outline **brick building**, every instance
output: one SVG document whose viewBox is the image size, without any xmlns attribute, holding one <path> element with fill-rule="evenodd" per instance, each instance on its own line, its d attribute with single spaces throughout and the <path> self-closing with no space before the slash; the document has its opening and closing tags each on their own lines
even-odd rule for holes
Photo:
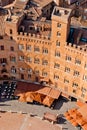
<svg viewBox="0 0 87 130">
<path fill-rule="evenodd" d="M 2 50 L 0 55 L 1 59 L 1 65 L 2 63 L 8 63 L 3 66 L 7 68 L 7 71 L 6 71 L 2 73 L 2 69 L 0 66 L 1 72 L 1 77 L 6 77 L 7 76 L 11 78 L 14 78 L 18 80 L 22 79 L 23 80 L 33 82 L 37 82 L 39 83 L 44 82 L 47 84 L 51 84 L 52 87 L 54 87 L 64 93 L 81 100 L 86 101 L 87 101 L 87 44 L 87 29 L 80 26 L 71 26 L 71 18 L 73 13 L 72 9 L 59 7 L 62 4 L 55 1 L 50 0 L 46 1 L 46 0 L 42 1 L 36 0 L 32 1 L 24 0 L 17 0 L 11 8 L 8 6 L 7 11 L 8 9 L 8 14 L 5 15 L 5 35 L 7 35 L 8 36 L 3 36 L 3 39 L 0 39 L 1 46 L 5 46 L 0 49 Z M 2 58 L 6 58 L 5 61 Z M 8 37 L 7 39 L 5 38 Z"/>
<path fill-rule="evenodd" d="M 1 6 L 5 6 L 13 2 L 15 0 L 0 0 L 0 4 Z"/>
</svg>

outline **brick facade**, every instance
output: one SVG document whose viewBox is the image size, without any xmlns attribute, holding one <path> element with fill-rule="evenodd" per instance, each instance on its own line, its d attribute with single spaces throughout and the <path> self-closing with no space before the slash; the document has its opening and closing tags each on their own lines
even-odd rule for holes
<svg viewBox="0 0 87 130">
<path fill-rule="evenodd" d="M 34 21 L 30 23 L 30 20 L 29 23 L 29 29 L 33 28 L 31 27 L 33 26 L 38 28 L 38 32 L 32 31 L 34 30 L 28 30 L 29 32 L 25 30 L 28 29 L 28 23 L 25 19 L 26 25 L 27 26 L 23 25 L 23 22 L 25 18 L 25 14 L 21 12 L 20 15 L 21 16 L 15 15 L 10 16 L 12 17 L 6 16 L 5 27 L 5 33 L 9 36 L 11 40 L 9 42 L 8 40 L 3 43 L 3 39 L 1 42 L 5 47 L 2 54 L 2 50 L 0 55 L 1 59 L 3 56 L 8 59 L 7 70 L 8 72 L 9 70 L 9 76 L 12 77 L 16 78 L 18 80 L 22 79 L 23 80 L 29 81 L 36 82 L 40 83 L 42 80 L 48 84 L 52 83 L 51 84 L 53 88 L 54 87 L 67 94 L 78 99 L 85 101 L 87 100 L 87 49 L 79 45 L 75 44 L 68 43 L 67 41 L 70 31 L 71 18 L 72 10 L 67 8 L 66 9 L 56 6 L 55 5 L 51 15 L 51 20 L 44 22 L 46 21 Z M 15 55 L 16 61 L 13 59 L 14 63 L 12 63 L 9 59 L 11 54 Z M 12 52 L 8 49 L 12 46 L 14 46 L 15 50 L 15 51 Z M 17 68 L 15 72 L 15 69 L 14 69 L 13 74 L 10 71 L 12 66 L 14 66 L 13 68 Z M 50 6 L 46 6 L 47 10 L 53 7 Z M 42 29 L 40 33 L 39 29 Z M 13 43 L 13 39 L 15 40 Z M 49 31 L 46 30 L 48 29 Z"/>
</svg>

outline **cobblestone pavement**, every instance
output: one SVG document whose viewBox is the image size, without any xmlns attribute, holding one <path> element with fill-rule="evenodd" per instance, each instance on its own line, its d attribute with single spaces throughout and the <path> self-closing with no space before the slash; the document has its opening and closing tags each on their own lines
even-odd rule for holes
<svg viewBox="0 0 87 130">
<path fill-rule="evenodd" d="M 31 113 L 40 117 L 43 117 L 44 112 L 48 111 L 55 114 L 62 114 L 68 110 L 68 109 L 76 107 L 75 102 L 67 101 L 61 98 L 59 98 L 53 110 L 49 108 L 42 105 L 28 104 L 24 102 L 20 102 L 17 100 L 1 101 L 0 104 L 0 109 L 2 110 L 9 111 L 11 111 L 9 110 L 18 112 L 20 111 L 28 113 Z M 63 130 L 76 130 L 78 129 L 74 127 L 67 121 L 66 120 L 63 116 L 61 119 L 60 117 L 59 124 L 61 124 L 63 128 Z"/>
</svg>

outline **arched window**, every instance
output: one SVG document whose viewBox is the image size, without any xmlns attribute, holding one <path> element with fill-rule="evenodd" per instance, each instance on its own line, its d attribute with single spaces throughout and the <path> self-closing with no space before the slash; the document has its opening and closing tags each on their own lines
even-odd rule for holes
<svg viewBox="0 0 87 130">
<path fill-rule="evenodd" d="M 34 57 L 34 63 L 39 64 L 40 63 L 40 59 L 36 57 L 35 59 Z"/>
<path fill-rule="evenodd" d="M 16 62 L 16 57 L 14 56 L 10 56 L 10 61 L 12 62 Z"/>
<path fill-rule="evenodd" d="M 48 72 L 45 70 L 42 71 L 42 76 L 47 77 L 48 76 Z"/>
<path fill-rule="evenodd" d="M 11 73 L 16 73 L 16 69 L 15 66 L 12 66 L 11 69 Z"/>
</svg>

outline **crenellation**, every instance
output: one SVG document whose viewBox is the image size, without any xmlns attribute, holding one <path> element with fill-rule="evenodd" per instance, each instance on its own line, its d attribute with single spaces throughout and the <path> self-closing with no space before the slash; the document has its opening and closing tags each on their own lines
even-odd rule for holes
<svg viewBox="0 0 87 130">
<path fill-rule="evenodd" d="M 29 35 L 25 32 L 24 35 L 25 36 Z"/>
<path fill-rule="evenodd" d="M 67 46 L 72 47 L 72 43 L 68 43 Z"/>
<path fill-rule="evenodd" d="M 28 33 L 27 33 L 19 32 L 21 33 L 17 32 L 17 35 L 21 37 L 22 36 L 23 37 L 27 37 L 28 36 L 30 38 L 34 38 L 46 40 L 50 40 L 50 37 L 42 35 L 37 34 L 39 35 Z"/>
<path fill-rule="evenodd" d="M 73 44 L 73 48 L 76 48 L 74 49 L 78 48 L 76 44 Z"/>
<path fill-rule="evenodd" d="M 77 44 L 68 43 L 66 47 L 71 47 L 69 48 L 73 47 L 72 48 L 76 50 L 74 51 L 78 51 L 79 50 L 81 52 L 87 53 L 87 49 L 80 46 L 75 45 Z"/>
</svg>

